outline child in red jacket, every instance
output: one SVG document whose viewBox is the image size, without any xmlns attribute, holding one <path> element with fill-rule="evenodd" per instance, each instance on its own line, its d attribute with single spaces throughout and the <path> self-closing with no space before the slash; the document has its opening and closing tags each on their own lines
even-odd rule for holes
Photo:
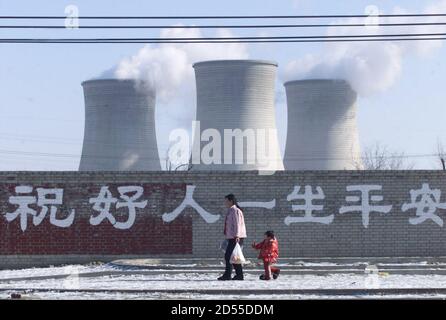
<svg viewBox="0 0 446 320">
<path fill-rule="evenodd" d="M 262 280 L 270 280 L 272 275 L 274 280 L 278 278 L 280 271 L 280 269 L 271 265 L 276 264 L 279 253 L 278 244 L 277 238 L 275 236 L 273 231 L 266 231 L 265 234 L 265 238 L 262 242 L 257 244 L 253 241 L 252 247 L 260 251 L 258 258 L 259 259 L 263 260 L 265 273 L 259 277 Z"/>
</svg>

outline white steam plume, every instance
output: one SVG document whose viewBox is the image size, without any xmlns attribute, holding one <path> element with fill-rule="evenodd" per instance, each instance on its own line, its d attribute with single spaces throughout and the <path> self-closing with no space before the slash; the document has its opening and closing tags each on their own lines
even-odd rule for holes
<svg viewBox="0 0 446 320">
<path fill-rule="evenodd" d="M 387 90 L 397 81 L 401 73 L 403 56 L 414 55 L 424 58 L 442 46 L 442 41 L 433 40 L 433 41 L 383 42 L 330 42 L 326 44 L 323 52 L 316 54 L 309 54 L 301 58 L 289 62 L 281 74 L 282 80 L 286 81 L 298 79 L 319 78 L 329 78 L 344 79 L 350 82 L 353 88 L 360 94 L 365 96 Z M 327 35 L 387 34 L 420 33 L 433 33 L 446 32 L 446 26 L 428 26 L 380 27 L 369 26 L 365 27 L 329 27 Z M 427 22 L 434 22 L 445 21 L 440 17 L 423 17 L 419 19 L 409 18 L 381 18 L 377 22 L 382 23 Z M 424 13 L 446 13 L 446 0 L 442 0 L 426 8 Z M 357 24 L 376 23 L 376 17 L 365 18 L 340 19 L 335 24 L 342 23 Z M 394 8 L 393 14 L 411 13 L 400 8 Z"/>
<path fill-rule="evenodd" d="M 120 61 L 116 67 L 105 73 L 119 79 L 136 79 L 138 88 L 144 90 L 146 86 L 156 89 L 156 115 L 157 123 L 156 128 L 160 155 L 164 168 L 169 143 L 168 138 L 171 130 L 182 128 L 186 130 L 191 134 L 191 124 L 195 116 L 195 83 L 193 63 L 204 60 L 225 59 L 248 59 L 247 45 L 239 43 L 222 43 L 214 44 L 192 43 L 180 44 L 168 43 L 156 45 L 146 45 L 133 55 Z M 203 38 L 202 34 L 198 29 L 179 28 L 162 30 L 160 34 L 160 38 Z M 214 31 L 216 37 L 229 37 L 233 36 L 230 32 L 224 29 Z M 181 164 L 178 159 L 171 159 L 175 166 Z"/>
<path fill-rule="evenodd" d="M 193 63 L 204 60 L 221 59 L 245 59 L 248 57 L 247 48 L 244 44 L 239 43 L 227 44 L 203 44 L 205 43 L 195 44 L 190 43 L 184 44 L 177 44 L 169 43 L 156 46 L 150 45 L 146 45 L 133 56 L 122 60 L 118 65 L 115 72 L 115 76 L 120 79 L 129 78 L 140 80 L 156 87 L 157 95 L 157 100 L 161 103 L 165 103 L 176 99 L 179 95 L 188 94 L 193 91 L 194 79 Z M 188 37 L 199 38 L 204 37 L 198 29 L 167 29 L 161 31 L 160 38 L 179 38 Z M 228 37 L 232 36 L 230 32 L 223 29 L 216 30 L 216 37 Z"/>
</svg>

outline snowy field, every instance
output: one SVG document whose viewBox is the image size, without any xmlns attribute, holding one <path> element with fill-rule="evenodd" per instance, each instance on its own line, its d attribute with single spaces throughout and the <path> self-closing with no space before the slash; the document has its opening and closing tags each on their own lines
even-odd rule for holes
<svg viewBox="0 0 446 320">
<path fill-rule="evenodd" d="M 149 294 L 143 293 L 139 294 L 119 293 L 112 293 L 102 292 L 96 293 L 74 292 L 66 292 L 62 293 L 54 291 L 55 292 L 37 292 L 21 293 L 22 299 L 37 300 L 167 300 L 171 299 L 188 300 L 276 300 L 315 300 L 319 299 L 328 300 L 349 300 L 372 299 L 437 299 L 446 300 L 446 295 L 387 295 L 384 297 L 380 295 L 370 295 L 364 296 L 354 295 L 350 296 L 298 295 L 275 294 L 265 295 L 257 295 L 253 294 L 247 295 L 231 295 L 187 294 L 177 294 L 159 293 Z M 10 299 L 10 292 L 4 292 L 0 294 L 0 299 Z"/>
<path fill-rule="evenodd" d="M 146 274 L 136 274 L 131 270 L 119 270 L 106 264 L 101 265 L 73 265 L 61 267 L 38 268 L 18 270 L 0 270 L 0 299 L 8 299 L 13 292 L 18 292 L 22 294 L 22 298 L 31 299 L 255 299 L 332 299 L 397 298 L 427 298 L 446 299 L 446 290 L 439 293 L 411 295 L 388 295 L 384 296 L 374 295 L 334 296 L 303 294 L 265 294 L 265 290 L 283 290 L 318 289 L 353 289 L 382 288 L 446 288 L 446 275 L 427 274 L 421 275 L 375 274 L 371 275 L 353 274 L 299 275 L 285 274 L 273 281 L 260 281 L 257 274 L 249 273 L 245 275 L 245 281 L 226 281 L 222 282 L 215 280 L 221 273 L 205 270 L 201 271 L 193 269 L 183 273 L 171 272 L 164 270 L 151 270 Z M 175 292 L 175 290 L 192 290 L 192 292 Z M 213 290 L 213 294 L 208 294 L 206 290 Z M 238 290 L 245 290 L 239 294 L 235 294 Z M 85 290 L 92 290 L 95 292 L 82 292 Z M 106 274 L 111 272 L 118 272 L 118 274 Z M 226 295 L 225 290 L 230 290 Z"/>
</svg>

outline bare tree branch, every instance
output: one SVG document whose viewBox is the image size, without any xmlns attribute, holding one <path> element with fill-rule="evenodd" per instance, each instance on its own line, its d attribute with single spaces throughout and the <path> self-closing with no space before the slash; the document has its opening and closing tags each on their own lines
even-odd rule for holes
<svg viewBox="0 0 446 320">
<path fill-rule="evenodd" d="M 415 164 L 406 162 L 406 157 L 404 152 L 400 152 L 390 151 L 387 146 L 381 145 L 378 141 L 374 146 L 364 148 L 362 159 L 362 168 L 366 170 L 412 170 Z"/>
<path fill-rule="evenodd" d="M 445 162 L 446 156 L 443 145 L 439 138 L 437 138 L 437 154 L 440 161 L 441 165 L 443 171 L 446 171 L 446 167 Z"/>
</svg>

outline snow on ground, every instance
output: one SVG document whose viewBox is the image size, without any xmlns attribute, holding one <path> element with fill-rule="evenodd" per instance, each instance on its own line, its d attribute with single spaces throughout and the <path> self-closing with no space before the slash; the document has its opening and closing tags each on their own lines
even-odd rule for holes
<svg viewBox="0 0 446 320">
<path fill-rule="evenodd" d="M 437 275 L 433 274 L 421 275 L 376 274 L 372 275 L 364 274 L 337 274 L 315 275 L 306 274 L 292 275 L 282 275 L 275 281 L 262 281 L 258 279 L 258 274 L 245 274 L 245 281 L 226 281 L 222 282 L 216 280 L 220 273 L 196 270 L 191 272 L 183 273 L 137 274 L 130 270 L 120 270 L 123 274 L 115 275 L 105 275 L 90 277 L 77 277 L 76 274 L 116 270 L 116 268 L 106 264 L 100 265 L 72 265 L 60 267 L 40 268 L 35 268 L 19 270 L 0 270 L 0 289 L 12 289 L 10 290 L 0 290 L 0 298 L 8 298 L 13 289 L 28 290 L 34 289 L 75 290 L 77 292 L 28 292 L 23 296 L 30 299 L 175 299 L 291 299 L 376 298 L 381 296 L 342 296 L 338 297 L 328 296 L 291 295 L 287 294 L 277 295 L 256 295 L 246 294 L 236 295 L 230 294 L 226 295 L 171 293 L 160 292 L 154 293 L 129 293 L 105 292 L 107 290 L 174 290 L 178 289 L 195 290 L 218 289 L 216 290 L 239 289 L 261 290 L 268 289 L 341 289 L 382 288 L 446 288 L 446 275 Z M 43 276 L 53 275 L 67 275 L 67 277 L 53 279 L 17 280 L 9 281 L 5 279 L 12 278 Z M 437 298 L 446 299 L 446 295 L 435 295 L 401 296 L 393 295 L 384 298 Z M 86 289 L 104 290 L 104 292 L 86 293 L 81 291 Z"/>
<path fill-rule="evenodd" d="M 383 299 L 383 296 L 378 295 L 356 296 L 335 296 L 313 295 L 288 295 L 284 294 L 264 295 L 256 295 L 252 294 L 244 295 L 231 295 L 209 294 L 183 294 L 161 293 L 143 293 L 139 294 L 131 293 L 116 293 L 100 292 L 96 293 L 76 292 L 41 292 L 31 293 L 22 293 L 22 299 L 42 300 L 165 300 L 169 299 L 190 300 L 254 300 L 258 301 L 281 300 L 296 300 L 337 299 L 335 300 L 344 299 L 355 300 L 364 299 Z M 439 299 L 446 300 L 446 295 L 386 295 L 384 299 Z M 8 299 L 12 292 L 0 292 L 0 299 Z"/>
<path fill-rule="evenodd" d="M 106 264 L 99 264 L 97 265 L 70 265 L 54 267 L 34 268 L 23 269 L 13 270 L 0 270 L 0 280 L 3 279 L 21 277 L 44 276 L 49 276 L 57 274 L 65 274 L 69 275 L 75 272 L 81 273 L 84 272 L 93 272 L 108 271 L 112 269 Z"/>
<path fill-rule="evenodd" d="M 70 278 L 0 282 L 0 288 L 14 288 L 27 289 L 40 288 L 63 289 L 101 289 L 144 290 L 189 289 L 193 290 L 204 289 L 216 289 L 220 290 L 231 289 L 339 289 L 350 288 L 354 289 L 365 288 L 371 283 L 382 288 L 446 288 L 446 275 L 404 275 L 372 276 L 352 274 L 330 274 L 325 276 L 309 275 L 281 275 L 276 281 L 258 281 L 258 275 L 247 274 L 244 281 L 231 281 L 223 282 L 215 280 L 220 274 L 212 273 L 162 274 L 158 275 L 134 275 L 130 271 L 128 275 Z"/>
</svg>

